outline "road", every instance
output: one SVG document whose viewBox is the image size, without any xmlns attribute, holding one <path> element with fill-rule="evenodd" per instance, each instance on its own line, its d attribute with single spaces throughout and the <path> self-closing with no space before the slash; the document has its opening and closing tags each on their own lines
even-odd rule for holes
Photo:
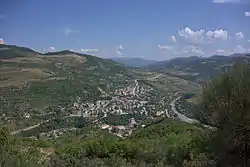
<svg viewBox="0 0 250 167">
<path fill-rule="evenodd" d="M 48 119 L 50 120 L 46 120 L 36 124 L 22 129 L 15 131 L 14 131 L 9 134 L 13 135 L 26 131 L 33 129 L 40 126 L 41 124 L 46 123 L 52 120 L 53 119 Z"/>
<path fill-rule="evenodd" d="M 176 114 L 177 114 L 178 119 L 179 119 L 184 122 L 190 123 L 194 124 L 192 123 L 200 123 L 198 120 L 190 118 L 178 112 L 175 105 L 176 105 L 176 101 L 180 99 L 182 97 L 180 96 L 179 96 L 170 103 L 172 111 Z M 215 129 L 217 128 L 208 125 L 202 124 L 201 125 L 203 126 L 210 129 Z"/>
<path fill-rule="evenodd" d="M 158 74 L 158 75 L 151 78 L 146 78 L 146 80 L 153 80 L 158 78 L 164 74 Z"/>
<path fill-rule="evenodd" d="M 138 86 L 138 82 L 139 81 L 135 80 L 135 86 L 133 90 L 133 94 L 135 97 L 136 93 L 136 89 Z"/>
<path fill-rule="evenodd" d="M 178 112 L 175 105 L 177 100 L 178 100 L 182 97 L 180 95 L 179 97 L 175 99 L 170 103 L 172 111 L 176 114 L 177 114 L 177 117 L 182 121 L 189 123 L 198 123 L 199 121 L 195 119 L 192 119 Z"/>
</svg>

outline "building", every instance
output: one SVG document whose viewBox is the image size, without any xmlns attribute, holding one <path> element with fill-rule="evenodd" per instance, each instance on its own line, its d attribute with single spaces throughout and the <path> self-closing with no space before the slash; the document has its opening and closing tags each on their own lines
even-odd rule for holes
<svg viewBox="0 0 250 167">
<path fill-rule="evenodd" d="M 0 44 L 4 44 L 4 39 L 2 38 L 0 38 Z"/>
<path fill-rule="evenodd" d="M 105 124 L 104 123 L 101 127 L 102 129 L 106 129 L 110 127 L 109 125 Z"/>
</svg>

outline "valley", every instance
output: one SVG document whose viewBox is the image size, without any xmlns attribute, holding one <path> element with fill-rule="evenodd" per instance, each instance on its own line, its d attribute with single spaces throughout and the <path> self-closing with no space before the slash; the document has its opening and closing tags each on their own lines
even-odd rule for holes
<svg viewBox="0 0 250 167">
<path fill-rule="evenodd" d="M 190 102 L 197 98 L 201 89 L 201 85 L 194 80 L 187 79 L 176 73 L 160 71 L 158 72 L 141 69 L 136 69 L 122 66 L 111 60 L 107 60 L 87 55 L 72 52 L 67 50 L 53 53 L 41 54 L 27 48 L 8 45 L 1 45 L 2 50 L 1 65 L 1 77 L 3 78 L 0 82 L 2 104 L 1 111 L 1 119 L 3 124 L 14 134 L 23 135 L 27 137 L 34 137 L 51 132 L 56 131 L 62 135 L 66 128 L 72 128 L 75 130 L 93 124 L 112 133 L 112 127 L 121 127 L 121 129 L 115 130 L 117 135 L 124 137 L 123 135 L 134 131 L 136 127 L 144 126 L 158 119 L 165 118 L 178 118 L 183 121 L 190 123 L 198 123 L 197 118 L 199 119 L 199 110 L 195 106 L 197 102 Z M 193 57 L 189 60 L 178 58 L 180 63 L 187 62 L 189 63 L 199 61 L 206 62 L 200 58 Z M 187 93 L 192 93 L 196 95 L 190 99 L 185 99 L 181 98 Z M 136 126 L 131 126 L 131 120 L 134 120 Z M 175 62 L 178 64 L 177 60 L 168 61 L 168 64 Z M 225 63 L 233 62 L 230 57 Z M 218 60 L 225 59 L 224 57 L 218 57 Z M 165 66 L 169 69 L 170 65 Z"/>
<path fill-rule="evenodd" d="M 131 133 L 137 127 L 144 126 L 157 119 L 167 117 L 175 117 L 175 114 L 171 106 L 171 102 L 175 99 L 175 94 L 199 89 L 199 85 L 183 79 L 153 72 L 130 68 L 125 68 L 112 61 L 98 58 L 88 55 L 84 55 L 68 51 L 64 51 L 52 53 L 42 54 L 26 49 L 24 53 L 20 47 L 14 46 L 2 45 L 5 57 L 1 57 L 1 76 L 6 78 L 0 81 L 1 99 L 2 106 L 1 111 L 1 116 L 2 124 L 8 128 L 13 135 L 20 135 L 33 138 L 41 135 L 50 136 L 51 132 L 56 131 L 58 138 L 58 134 L 62 135 L 66 128 L 82 128 L 88 125 L 93 124 L 101 128 L 105 125 L 112 127 L 117 126 L 121 128 L 117 130 L 115 135 Z M 135 122 L 136 127 L 130 125 L 131 118 Z M 109 128 L 110 133 L 113 128 Z"/>
<path fill-rule="evenodd" d="M 158 161 L 167 164 L 181 164 L 191 157 L 190 149 L 196 158 L 202 156 L 211 133 L 218 129 L 209 122 L 203 122 L 205 118 L 199 105 L 202 92 L 202 84 L 206 79 L 189 78 L 190 73 L 182 75 L 185 71 L 181 66 L 190 66 L 187 62 L 179 67 L 169 70 L 168 64 L 165 71 L 159 69 L 126 67 L 114 61 L 74 52 L 66 50 L 57 52 L 41 54 L 30 49 L 9 45 L 0 45 L 4 49 L 0 50 L 0 88 L 1 94 L 0 123 L 1 127 L 5 127 L 10 135 L 16 140 L 17 147 L 23 150 L 35 149 L 37 154 L 41 157 L 36 160 L 47 165 L 62 163 L 67 165 L 67 156 L 74 157 L 74 150 L 82 155 L 75 161 L 77 162 L 83 159 L 85 163 L 93 163 L 93 155 L 95 160 L 99 159 L 101 163 L 106 163 L 105 158 L 108 158 L 107 162 L 117 163 L 112 160 L 113 155 L 124 164 L 134 163 L 140 161 L 147 164 L 158 164 Z M 193 71 L 200 70 L 193 66 Z M 238 57 L 237 61 L 246 59 Z M 204 67 L 209 71 L 211 67 Z M 189 62 L 197 60 L 193 58 Z M 146 157 L 151 157 L 149 161 Z M 179 69 L 183 71 L 178 73 Z"/>
</svg>

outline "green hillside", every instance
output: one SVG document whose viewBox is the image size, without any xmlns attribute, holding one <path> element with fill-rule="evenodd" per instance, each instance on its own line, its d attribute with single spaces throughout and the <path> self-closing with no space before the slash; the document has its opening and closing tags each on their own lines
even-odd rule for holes
<svg viewBox="0 0 250 167">
<path fill-rule="evenodd" d="M 118 86 L 126 85 L 126 80 L 130 79 L 127 70 L 119 65 L 119 64 L 110 60 L 106 60 L 87 55 L 66 51 L 44 54 L 40 54 L 30 49 L 21 47 L 6 45 L 1 45 L 0 54 L 0 106 L 1 104 L 0 115 L 1 123 L 9 125 L 11 129 L 14 129 L 27 126 L 26 121 L 22 118 L 25 113 L 41 114 L 52 112 L 71 106 L 77 97 L 90 101 L 96 101 L 100 96 L 102 94 L 99 89 L 100 88 L 104 91 L 115 89 Z M 27 121 L 32 124 L 40 120 L 35 119 Z"/>
<path fill-rule="evenodd" d="M 249 54 L 237 54 L 239 55 L 225 56 L 219 55 L 215 55 L 211 57 L 205 58 L 192 56 L 194 57 L 180 58 L 176 58 L 168 61 L 158 62 L 146 68 L 157 72 L 161 72 L 166 74 L 175 76 L 195 81 L 203 81 L 212 77 L 222 70 L 224 70 L 230 67 L 237 62 L 246 60 L 247 62 L 250 59 Z"/>
<path fill-rule="evenodd" d="M 247 166 L 250 162 L 248 157 L 250 148 L 249 135 L 249 76 L 250 72 L 248 63 L 237 64 L 224 73 L 220 74 L 214 79 L 203 87 L 199 106 L 191 105 L 184 100 L 192 98 L 197 90 L 201 90 L 200 85 L 194 82 L 176 76 L 140 70 L 125 68 L 114 62 L 87 55 L 66 51 L 44 54 L 39 54 L 32 52 L 20 51 L 24 56 L 12 55 L 12 48 L 8 48 L 10 52 L 1 59 L 0 76 L 1 99 L 0 158 L 0 166 L 29 167 L 36 167 L 41 166 L 48 167 L 65 166 L 63 167 L 98 166 L 151 167 L 155 166 L 198 167 L 234 166 L 238 167 Z M 202 122 L 190 122 L 186 116 L 195 117 L 197 114 Z M 206 123 L 214 127 L 209 126 L 201 123 Z"/>
<path fill-rule="evenodd" d="M 174 93 L 179 92 L 184 92 L 199 89 L 199 85 L 183 79 L 166 75 L 162 75 L 132 68 L 127 68 L 112 60 L 103 59 L 89 55 L 74 52 L 67 50 L 42 54 L 27 48 L 8 45 L 1 45 L 0 54 L 0 106 L 0 123 L 7 127 L 12 131 L 35 125 L 45 120 L 54 118 L 56 113 L 63 117 L 75 112 L 73 105 L 75 103 L 84 103 L 83 108 L 91 104 L 95 105 L 98 100 L 112 99 L 114 92 L 120 90 L 132 91 L 131 87 L 135 86 L 135 80 L 137 79 L 139 84 L 143 89 L 152 91 L 144 97 L 128 97 L 132 100 L 139 98 L 136 102 L 150 99 L 152 105 L 146 105 L 144 108 L 131 103 L 131 105 L 140 107 L 136 110 L 129 109 L 132 115 L 122 122 L 129 122 L 128 118 L 135 117 L 139 118 L 141 122 L 145 121 L 145 117 L 150 119 L 150 115 L 155 115 L 155 109 L 164 110 L 164 108 L 170 108 L 169 104 L 174 97 Z M 142 114 L 134 113 L 143 110 L 148 110 L 148 116 L 139 116 Z M 102 114 L 98 114 L 97 117 L 103 116 L 104 109 L 96 109 Z M 122 109 L 130 108 L 129 106 L 122 107 Z M 119 102 L 112 102 L 115 106 Z M 104 121 L 112 119 L 107 117 Z M 118 99 L 122 95 L 116 95 Z M 137 89 L 140 91 L 145 92 L 141 89 Z M 164 100 L 165 102 L 160 101 L 159 99 Z M 106 106 L 110 108 L 112 105 Z"/>
<path fill-rule="evenodd" d="M 51 167 L 56 166 L 80 167 L 81 166 L 134 166 L 167 166 L 169 165 L 180 166 L 202 156 L 207 144 L 209 132 L 196 126 L 177 121 L 167 119 L 161 122 L 136 131 L 130 138 L 123 140 L 110 135 L 104 131 L 91 127 L 88 129 L 83 130 L 76 134 L 70 134 L 53 141 L 40 139 L 38 140 L 22 140 L 22 142 L 16 143 L 20 148 L 24 146 L 37 149 L 36 154 L 40 154 L 39 158 L 35 161 L 41 160 L 43 165 Z M 44 154 L 45 151 L 48 155 Z"/>
</svg>

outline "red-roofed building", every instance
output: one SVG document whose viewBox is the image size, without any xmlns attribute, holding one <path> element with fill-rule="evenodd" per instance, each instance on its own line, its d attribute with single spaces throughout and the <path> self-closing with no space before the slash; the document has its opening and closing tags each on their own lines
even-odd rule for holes
<svg viewBox="0 0 250 167">
<path fill-rule="evenodd" d="M 3 38 L 0 38 L 0 44 L 4 44 L 4 42 Z"/>
<path fill-rule="evenodd" d="M 102 129 L 106 129 L 110 127 L 109 125 L 105 124 L 104 123 L 101 127 Z"/>
</svg>

